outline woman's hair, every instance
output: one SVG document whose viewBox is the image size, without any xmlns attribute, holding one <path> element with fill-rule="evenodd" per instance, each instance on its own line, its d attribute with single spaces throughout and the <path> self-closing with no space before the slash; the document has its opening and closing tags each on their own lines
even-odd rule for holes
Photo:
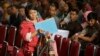
<svg viewBox="0 0 100 56">
<path fill-rule="evenodd" d="M 30 19 L 29 12 L 31 10 L 36 10 L 36 8 L 31 4 L 29 4 L 25 9 L 25 13 L 26 17 Z"/>
<path fill-rule="evenodd" d="M 89 22 L 92 18 L 93 19 L 97 20 L 97 14 L 94 12 L 92 12 L 88 14 L 87 19 Z"/>
</svg>

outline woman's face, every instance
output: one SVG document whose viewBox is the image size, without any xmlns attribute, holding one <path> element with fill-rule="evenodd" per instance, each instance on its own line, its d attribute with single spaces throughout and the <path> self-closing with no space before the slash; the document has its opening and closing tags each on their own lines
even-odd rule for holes
<svg viewBox="0 0 100 56">
<path fill-rule="evenodd" d="M 35 20 L 33 19 L 37 18 L 37 11 L 35 10 L 29 10 L 29 16 L 31 20 Z"/>
</svg>

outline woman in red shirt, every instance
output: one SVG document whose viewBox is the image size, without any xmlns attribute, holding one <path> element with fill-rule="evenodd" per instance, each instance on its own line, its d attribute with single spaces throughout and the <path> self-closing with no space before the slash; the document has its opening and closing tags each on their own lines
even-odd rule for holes
<svg viewBox="0 0 100 56">
<path fill-rule="evenodd" d="M 38 41 L 37 32 L 34 25 L 39 21 L 41 20 L 37 18 L 37 12 L 32 6 L 28 6 L 27 8 L 26 6 L 25 13 L 27 17 L 21 24 L 20 27 L 20 33 L 21 37 L 23 40 L 23 46 L 21 50 L 23 52 L 18 55 L 20 56 L 33 56 L 34 50 L 37 45 Z"/>
</svg>

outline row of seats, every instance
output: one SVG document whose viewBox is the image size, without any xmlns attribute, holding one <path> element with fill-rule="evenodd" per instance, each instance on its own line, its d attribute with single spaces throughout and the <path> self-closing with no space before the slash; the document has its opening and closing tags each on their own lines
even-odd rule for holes
<svg viewBox="0 0 100 56">
<path fill-rule="evenodd" d="M 54 39 L 55 39 L 57 45 L 57 49 L 59 56 L 79 56 L 80 54 L 81 47 L 81 43 L 74 41 L 72 41 L 68 38 L 63 38 L 62 36 L 56 35 Z M 92 44 L 90 42 L 86 47 L 84 54 L 84 56 L 100 56 L 100 47 Z"/>
<path fill-rule="evenodd" d="M 17 54 L 18 47 L 20 47 L 22 41 L 18 34 L 17 33 L 17 38 L 16 36 L 17 28 L 13 26 L 1 25 L 0 26 L 0 56 L 15 56 L 15 54 Z M 15 39 L 15 37 L 16 37 L 16 38 Z"/>
<path fill-rule="evenodd" d="M 5 25 L 0 25 L 0 56 L 17 56 L 18 50 L 21 46 L 22 41 L 19 34 L 18 33 L 16 38 L 15 39 L 17 29 L 15 29 L 17 28 L 13 26 L 9 26 L 9 27 Z M 81 44 L 79 42 L 71 41 L 71 40 L 67 38 L 63 38 L 59 35 L 56 35 L 54 39 L 55 39 L 57 46 L 57 51 L 59 56 L 79 56 L 80 52 L 80 50 Z M 92 44 L 90 44 L 86 46 L 85 52 L 84 56 L 100 56 L 100 47 L 96 46 Z"/>
</svg>

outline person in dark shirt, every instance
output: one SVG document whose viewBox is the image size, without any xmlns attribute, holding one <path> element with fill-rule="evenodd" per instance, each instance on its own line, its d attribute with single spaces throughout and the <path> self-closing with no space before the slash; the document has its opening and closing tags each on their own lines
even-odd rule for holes
<svg viewBox="0 0 100 56">
<path fill-rule="evenodd" d="M 17 5 L 12 5 L 8 8 L 10 8 L 11 12 L 9 20 L 9 22 L 10 20 L 9 25 L 12 25 L 18 27 L 18 22 L 16 21 L 18 16 L 18 9 Z"/>
<path fill-rule="evenodd" d="M 16 29 L 19 29 L 19 27 L 22 21 L 26 18 L 25 11 L 25 7 L 18 5 L 20 6 L 16 5 L 11 5 L 10 8 L 11 8 L 11 12 L 9 22 L 10 20 L 9 25 L 12 25 L 18 28 Z"/>
<path fill-rule="evenodd" d="M 76 33 L 81 31 L 82 29 L 82 28 L 81 24 L 77 21 L 78 19 L 78 10 L 76 9 L 72 9 L 70 13 L 70 20 L 71 20 L 66 26 L 66 30 L 69 30 L 70 31 L 69 35 L 69 39 L 70 38 Z"/>
</svg>

